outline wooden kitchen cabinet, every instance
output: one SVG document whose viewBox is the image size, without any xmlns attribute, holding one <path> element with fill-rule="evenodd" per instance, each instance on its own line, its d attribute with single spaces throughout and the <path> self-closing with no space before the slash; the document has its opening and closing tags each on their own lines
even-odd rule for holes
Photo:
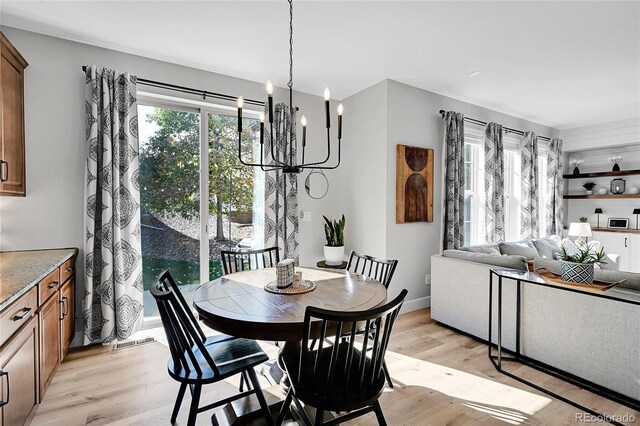
<svg viewBox="0 0 640 426">
<path fill-rule="evenodd" d="M 45 392 L 49 385 L 60 362 L 61 344 L 60 322 L 61 314 L 59 297 L 50 297 L 40 309 L 39 315 L 40 337 L 40 395 L 44 396 Z"/>
<path fill-rule="evenodd" d="M 0 424 L 6 426 L 22 425 L 28 423 L 33 416 L 39 403 L 38 388 L 38 350 L 39 346 L 38 337 L 39 333 L 38 316 L 31 316 L 31 318 L 23 327 L 0 352 L 0 370 L 7 374 L 0 378 L 0 400 L 9 402 L 0 408 Z M 10 390 L 7 396 L 7 389 Z"/>
<path fill-rule="evenodd" d="M 61 320 L 60 329 L 61 329 L 60 360 L 64 358 L 74 337 L 74 305 L 73 301 L 74 287 L 74 279 L 73 276 L 60 288 L 60 307 L 61 311 L 60 322 Z"/>
<path fill-rule="evenodd" d="M 0 108 L 1 112 L 0 129 L 1 140 L 0 161 L 0 195 L 25 196 L 26 191 L 25 133 L 24 128 L 24 71 L 28 64 L 22 56 L 0 31 Z"/>
</svg>

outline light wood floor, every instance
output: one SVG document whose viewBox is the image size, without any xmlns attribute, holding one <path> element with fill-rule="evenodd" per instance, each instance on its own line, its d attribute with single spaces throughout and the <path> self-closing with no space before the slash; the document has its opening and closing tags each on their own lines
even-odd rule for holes
<svg viewBox="0 0 640 426">
<path fill-rule="evenodd" d="M 380 400 L 389 425 L 505 425 L 567 425 L 585 423 L 576 419 L 580 413 L 574 407 L 553 399 L 497 372 L 487 359 L 485 346 L 482 342 L 458 333 L 431 320 L 427 309 L 402 315 L 397 322 L 386 359 L 395 384 L 394 389 L 386 389 Z M 34 420 L 33 425 L 167 425 L 179 385 L 166 374 L 166 362 L 169 356 L 168 348 L 159 342 L 113 351 L 103 347 L 95 347 L 71 352 L 59 369 Z M 640 413 L 518 364 L 511 364 L 511 370 L 543 386 L 603 413 L 611 415 L 633 415 L 636 421 L 623 423 L 640 425 Z M 203 393 L 202 402 L 207 403 L 232 393 L 237 389 L 237 381 L 208 386 Z M 373 413 L 347 423 L 351 425 L 368 425 L 377 424 Z M 179 425 L 185 425 L 189 398 L 187 392 L 178 421 Z M 209 411 L 198 416 L 198 424 L 211 424 Z M 268 343 L 263 343 L 266 352 L 275 357 L 278 348 Z"/>
</svg>

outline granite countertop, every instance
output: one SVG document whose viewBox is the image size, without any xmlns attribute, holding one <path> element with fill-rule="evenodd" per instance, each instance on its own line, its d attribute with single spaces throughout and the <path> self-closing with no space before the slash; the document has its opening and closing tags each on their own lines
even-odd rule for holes
<svg viewBox="0 0 640 426">
<path fill-rule="evenodd" d="M 74 248 L 68 248 L 64 249 L 38 250 L 26 251 L 0 252 L 0 311 L 35 285 L 52 271 L 66 261 L 77 254 L 78 250 Z"/>
</svg>

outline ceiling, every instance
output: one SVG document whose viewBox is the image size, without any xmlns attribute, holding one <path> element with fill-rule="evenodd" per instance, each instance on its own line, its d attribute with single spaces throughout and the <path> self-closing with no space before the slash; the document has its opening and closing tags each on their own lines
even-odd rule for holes
<svg viewBox="0 0 640 426">
<path fill-rule="evenodd" d="M 640 117 L 640 2 L 587 1 L 499 2 L 295 1 L 294 9 L 294 83 L 297 90 L 321 95 L 325 85 L 331 88 L 333 98 L 342 99 L 387 78 L 561 129 Z M 272 80 L 276 85 L 285 86 L 288 78 L 288 7 L 285 1 L 137 1 L 1 1 L 1 24 L 257 81 Z M 468 77 L 473 71 L 480 71 L 479 75 Z"/>
</svg>

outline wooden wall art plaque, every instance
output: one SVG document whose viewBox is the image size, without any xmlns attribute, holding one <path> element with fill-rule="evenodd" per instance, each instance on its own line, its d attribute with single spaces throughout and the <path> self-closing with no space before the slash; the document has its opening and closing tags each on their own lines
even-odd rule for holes
<svg viewBox="0 0 640 426">
<path fill-rule="evenodd" d="M 433 222 L 433 180 L 434 150 L 430 149 L 403 145 L 397 145 L 396 152 L 396 223 L 421 222 Z"/>
</svg>

